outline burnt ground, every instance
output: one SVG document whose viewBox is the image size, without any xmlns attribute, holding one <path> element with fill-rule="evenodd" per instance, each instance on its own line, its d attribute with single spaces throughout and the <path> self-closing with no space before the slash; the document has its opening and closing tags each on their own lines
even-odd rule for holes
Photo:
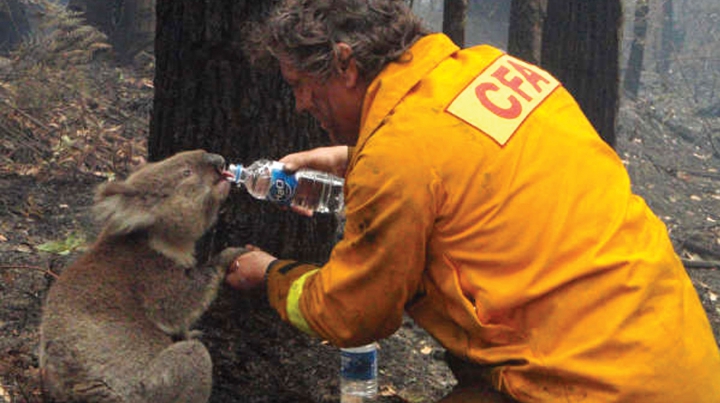
<svg viewBox="0 0 720 403">
<path fill-rule="evenodd" d="M 31 169 L 14 169 L 25 164 L 7 165 L 20 155 L 21 148 L 16 147 L 3 135 L 2 161 L 5 169 L 0 169 L 0 326 L 0 402 L 43 402 L 37 380 L 38 327 L 42 302 L 50 285 L 66 264 L 77 256 L 95 231 L 88 214 L 94 187 L 104 179 L 90 170 L 45 176 Z M 618 121 L 618 153 L 625 162 L 633 180 L 634 188 L 666 223 L 676 249 L 683 259 L 712 324 L 716 337 L 720 341 L 720 268 L 720 153 L 720 107 L 691 105 L 680 97 L 658 97 L 666 90 L 649 79 L 646 93 L 638 101 L 624 101 Z M 244 295 L 224 289 L 217 301 L 197 326 L 203 331 L 202 339 L 210 348 L 215 364 L 215 386 L 212 402 L 336 402 L 338 357 L 336 349 L 317 340 L 306 337 L 278 320 L 258 295 Z M 380 402 L 432 402 L 449 390 L 454 382 L 442 361 L 443 350 L 409 320 L 394 336 L 380 342 Z"/>
</svg>

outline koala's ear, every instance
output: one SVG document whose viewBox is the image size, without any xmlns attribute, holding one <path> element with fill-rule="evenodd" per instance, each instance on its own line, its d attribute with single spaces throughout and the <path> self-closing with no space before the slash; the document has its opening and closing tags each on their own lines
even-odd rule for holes
<svg viewBox="0 0 720 403">
<path fill-rule="evenodd" d="M 130 161 L 130 167 L 129 169 L 131 173 L 137 172 L 139 170 L 147 165 L 148 163 L 146 158 L 142 156 L 134 156 Z"/>
<path fill-rule="evenodd" d="M 105 229 L 104 233 L 107 235 L 125 235 L 140 230 L 146 229 L 153 225 L 155 221 L 155 217 L 144 207 L 139 199 L 141 193 L 131 185 L 124 182 L 109 182 L 100 185 L 95 195 L 95 204 L 93 208 L 96 218 L 100 222 L 105 223 Z"/>
</svg>

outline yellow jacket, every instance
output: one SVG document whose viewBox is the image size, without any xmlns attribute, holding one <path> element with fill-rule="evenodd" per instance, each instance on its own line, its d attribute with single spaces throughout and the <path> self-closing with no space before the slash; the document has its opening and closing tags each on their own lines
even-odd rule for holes
<svg viewBox="0 0 720 403">
<path fill-rule="evenodd" d="M 435 33 L 414 44 L 406 61 L 389 65 L 372 83 L 364 100 L 361 131 L 346 174 L 345 196 L 347 221 L 344 236 L 322 268 L 285 260 L 274 263 L 267 277 L 270 302 L 284 319 L 339 346 L 357 345 L 391 335 L 400 326 L 404 310 L 452 353 L 482 364 L 496 365 L 491 377 L 495 386 L 522 402 L 720 403 L 720 354 L 701 303 L 670 242 L 665 226 L 632 191 L 628 175 L 617 155 L 598 136 L 568 92 L 547 73 L 486 45 L 460 51 L 446 36 Z"/>
</svg>

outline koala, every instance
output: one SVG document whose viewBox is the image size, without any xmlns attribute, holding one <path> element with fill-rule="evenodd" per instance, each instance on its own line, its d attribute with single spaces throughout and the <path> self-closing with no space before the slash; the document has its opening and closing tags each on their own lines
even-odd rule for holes
<svg viewBox="0 0 720 403">
<path fill-rule="evenodd" d="M 230 183 L 223 178 L 224 158 L 218 155 L 197 150 L 180 153 L 159 162 L 146 164 L 122 182 L 111 182 L 98 186 L 93 213 L 104 225 L 94 245 L 65 270 L 51 287 L 44 304 L 40 329 L 41 339 L 39 352 L 40 368 L 45 395 L 56 402 L 108 402 L 152 403 L 173 402 L 204 403 L 209 399 L 212 383 L 212 361 L 207 349 L 201 342 L 192 338 L 191 324 L 203 314 L 215 297 L 230 262 L 245 251 L 241 248 L 227 248 L 207 266 L 198 266 L 194 255 L 196 242 L 216 221 L 219 209 L 229 193 Z"/>
</svg>

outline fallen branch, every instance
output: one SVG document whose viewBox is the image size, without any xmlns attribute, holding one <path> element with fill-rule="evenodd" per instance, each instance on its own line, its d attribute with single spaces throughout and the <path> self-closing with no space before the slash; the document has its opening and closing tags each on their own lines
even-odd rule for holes
<svg viewBox="0 0 720 403">
<path fill-rule="evenodd" d="M 679 169 L 676 171 L 680 172 L 685 173 L 689 175 L 698 176 L 707 178 L 716 179 L 720 180 L 720 173 L 716 172 L 704 171 L 693 170 L 683 169 Z"/>
<path fill-rule="evenodd" d="M 681 259 L 684 266 L 689 269 L 711 269 L 720 268 L 720 261 L 710 260 Z"/>
<path fill-rule="evenodd" d="M 700 244 L 697 242 L 690 240 L 685 240 L 681 246 L 685 249 L 691 252 L 705 256 L 710 256 L 715 262 L 715 259 L 720 259 L 720 254 L 713 249 Z"/>
<path fill-rule="evenodd" d="M 12 109 L 16 112 L 20 114 L 25 117 L 37 126 L 47 131 L 50 131 L 51 129 L 38 119 L 34 117 L 28 113 L 19 108 L 14 106 L 7 101 L 8 100 L 2 99 L 3 103 L 8 107 Z"/>
<path fill-rule="evenodd" d="M 0 131 L 10 136 L 10 138 L 15 138 L 25 146 L 31 149 L 38 155 L 43 155 L 47 154 L 50 150 L 41 143 L 25 133 L 21 130 L 16 129 L 10 126 L 6 126 L 2 120 L 0 120 Z"/>
<path fill-rule="evenodd" d="M 53 277 L 56 279 L 59 278 L 59 275 L 51 270 L 40 267 L 34 266 L 11 265 L 0 265 L 0 269 L 28 269 L 33 270 L 40 271 Z"/>
</svg>

